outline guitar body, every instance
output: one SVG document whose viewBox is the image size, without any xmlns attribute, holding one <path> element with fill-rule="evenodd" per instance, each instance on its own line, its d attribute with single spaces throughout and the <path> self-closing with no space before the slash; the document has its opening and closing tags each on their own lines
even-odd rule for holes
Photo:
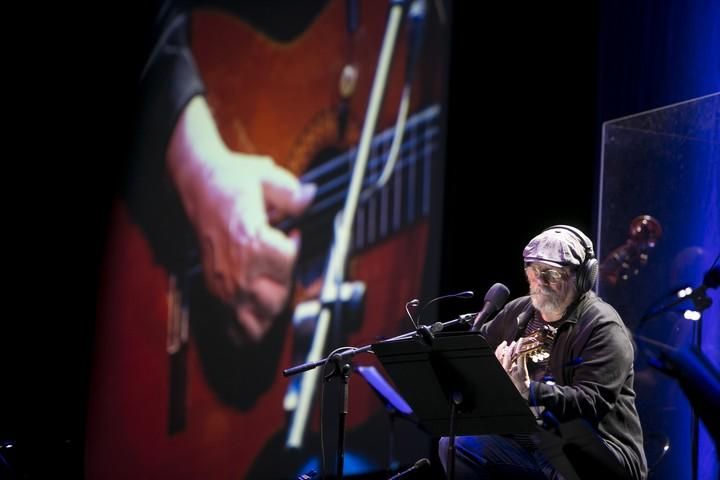
<svg viewBox="0 0 720 480">
<path fill-rule="evenodd" d="M 117 201 L 104 270 L 106 276 L 100 298 L 87 426 L 86 475 L 90 479 L 138 478 L 211 479 L 246 478 L 257 456 L 288 426 L 283 401 L 289 382 L 281 371 L 293 364 L 292 347 L 295 333 L 288 313 L 273 326 L 271 346 L 258 349 L 258 358 L 243 352 L 208 365 L 207 354 L 237 347 L 200 345 L 196 333 L 220 323 L 213 317 L 227 315 L 219 304 L 205 310 L 208 292 L 193 293 L 179 289 L 173 275 L 154 262 L 153 252 L 122 201 Z M 197 64 L 207 88 L 207 99 L 226 143 L 234 150 L 266 154 L 299 176 L 358 142 L 387 16 L 386 3 L 360 2 L 360 28 L 350 34 L 346 25 L 345 1 L 330 2 L 303 33 L 290 42 L 279 43 L 236 17 L 217 11 L 198 11 L 193 14 L 192 40 Z M 383 212 L 383 205 L 392 205 L 392 198 L 406 198 L 410 188 L 392 180 L 394 190 L 359 207 L 357 235 L 345 278 L 364 283 L 366 290 L 362 316 L 351 335 L 340 325 L 342 345 L 362 345 L 406 331 L 409 326 L 403 307 L 406 301 L 421 294 L 430 231 L 427 209 L 417 208 L 415 213 L 403 206 L 403 221 L 392 227 L 373 226 L 373 219 L 400 214 Z M 353 376 L 347 425 L 349 433 L 360 427 L 383 407 L 366 384 Z M 377 131 L 393 126 L 404 73 L 405 43 L 401 32 Z M 435 59 L 420 66 L 437 74 L 416 86 L 410 113 L 438 100 L 441 84 L 437 77 L 443 60 Z M 232 393 L 220 392 L 208 377 L 209 369 L 222 369 L 215 376 L 229 375 L 239 393 L 257 390 L 250 398 L 234 401 Z M 303 256 L 311 265 L 326 247 L 323 237 L 303 228 Z M 297 282 L 294 304 L 313 296 L 322 280 L 308 275 L 314 268 L 298 268 L 306 273 Z M 344 68 L 351 63 L 358 70 L 357 84 L 352 95 L 344 101 L 337 88 Z M 428 205 L 428 191 L 413 189 L 417 204 Z M 187 314 L 190 324 L 174 332 L 173 320 Z M 309 434 L 317 434 L 319 420 L 316 406 Z M 355 363 L 379 365 L 370 355 L 357 359 Z M 330 228 L 331 214 L 315 228 Z M 270 375 L 253 376 L 263 364 Z M 174 345 L 173 336 L 182 338 L 182 346 Z M 340 345 L 328 344 L 328 351 Z"/>
</svg>

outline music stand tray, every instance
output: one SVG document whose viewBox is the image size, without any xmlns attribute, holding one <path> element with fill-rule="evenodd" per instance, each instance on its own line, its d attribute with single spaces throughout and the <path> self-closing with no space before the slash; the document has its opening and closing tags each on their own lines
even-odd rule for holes
<svg viewBox="0 0 720 480">
<path fill-rule="evenodd" d="M 404 339 L 373 344 L 372 350 L 379 359 L 401 394 L 412 408 L 421 424 L 430 434 L 438 436 L 525 433 L 537 431 L 536 421 L 527 403 L 519 393 L 498 361 L 482 335 L 475 332 L 450 332 L 436 334 L 431 344 L 416 336 Z"/>
</svg>

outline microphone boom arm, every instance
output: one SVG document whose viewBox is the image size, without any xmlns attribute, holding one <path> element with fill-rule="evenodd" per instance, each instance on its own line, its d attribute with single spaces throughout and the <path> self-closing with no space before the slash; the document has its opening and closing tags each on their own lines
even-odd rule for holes
<svg viewBox="0 0 720 480">
<path fill-rule="evenodd" d="M 346 347 L 345 351 L 335 353 L 319 360 L 305 363 L 285 369 L 283 371 L 283 377 L 289 377 L 307 371 L 311 370 L 323 365 L 332 359 L 336 359 L 340 361 L 346 361 L 358 354 L 366 352 L 372 353 L 372 343 L 361 347 Z M 437 322 L 429 326 L 431 333 L 437 333 L 451 326 L 469 324 L 476 315 L 472 313 L 470 314 L 463 314 L 454 319 L 444 322 Z M 376 343 L 385 343 L 410 338 L 419 333 L 414 330 Z"/>
</svg>

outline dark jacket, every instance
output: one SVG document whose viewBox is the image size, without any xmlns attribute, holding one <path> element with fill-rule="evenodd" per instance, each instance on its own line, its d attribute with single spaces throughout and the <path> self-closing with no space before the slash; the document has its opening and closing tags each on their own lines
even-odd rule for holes
<svg viewBox="0 0 720 480">
<path fill-rule="evenodd" d="M 549 370 L 555 384 L 532 381 L 530 385 L 530 398 L 537 406 L 543 406 L 561 423 L 581 417 L 591 423 L 608 446 L 621 460 L 630 478 L 643 479 L 647 474 L 647 466 L 643 448 L 642 429 L 635 405 L 634 378 L 634 348 L 628 331 L 616 310 L 591 292 L 587 292 L 574 302 L 560 322 L 549 360 Z M 530 297 L 526 296 L 510 301 L 497 316 L 480 329 L 493 349 L 504 340 L 509 343 L 521 336 L 533 310 Z"/>
</svg>

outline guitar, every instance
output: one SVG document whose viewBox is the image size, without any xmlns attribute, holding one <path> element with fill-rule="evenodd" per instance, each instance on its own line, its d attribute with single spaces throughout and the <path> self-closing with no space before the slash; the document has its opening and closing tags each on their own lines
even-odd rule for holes
<svg viewBox="0 0 720 480">
<path fill-rule="evenodd" d="M 521 337 L 518 341 L 518 345 L 513 354 L 511 364 L 516 362 L 521 355 L 527 355 L 535 364 L 549 357 L 552 346 L 554 342 L 557 329 L 549 325 L 543 325 L 540 329 L 525 337 Z"/>
<path fill-rule="evenodd" d="M 169 272 L 153 261 L 153 253 L 122 202 L 117 202 L 105 270 L 107 275 L 99 308 L 87 429 L 86 478 L 246 478 L 256 457 L 287 424 L 283 403 L 289 384 L 280 371 L 293 363 L 293 346 L 298 344 L 292 309 L 271 327 L 269 344 L 241 349 L 224 339 L 232 314 L 203 288 L 201 275 L 191 264 L 186 272 Z M 306 31 L 291 43 L 276 43 L 243 21 L 214 10 L 193 13 L 193 50 L 207 90 L 206 97 L 226 144 L 233 150 L 270 155 L 280 164 L 319 187 L 316 200 L 300 223 L 303 239 L 292 306 L 306 304 L 316 296 L 322 279 L 318 278 L 330 240 L 334 215 L 342 206 L 385 19 L 384 5 L 361 1 L 360 26 L 352 33 L 346 27 L 346 2 L 329 2 Z M 328 350 L 339 344 L 357 345 L 398 333 L 405 318 L 397 300 L 417 296 L 421 291 L 430 231 L 429 219 L 440 136 L 442 55 L 438 42 L 429 42 L 431 50 L 424 56 L 410 108 L 400 158 L 387 185 L 358 204 L 346 277 L 364 286 L 363 304 L 352 324 L 334 325 Z M 394 64 L 362 185 L 371 186 L 382 170 L 390 141 L 404 64 Z M 350 397 L 348 431 L 361 427 L 381 406 L 368 386 L 356 382 Z M 352 94 L 337 89 L 350 66 L 358 73 Z M 395 57 L 405 58 L 406 47 L 401 34 Z M 317 420 L 307 427 L 317 435 Z"/>
</svg>

